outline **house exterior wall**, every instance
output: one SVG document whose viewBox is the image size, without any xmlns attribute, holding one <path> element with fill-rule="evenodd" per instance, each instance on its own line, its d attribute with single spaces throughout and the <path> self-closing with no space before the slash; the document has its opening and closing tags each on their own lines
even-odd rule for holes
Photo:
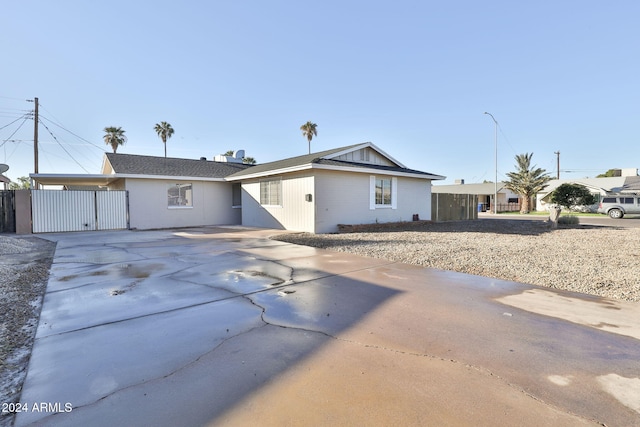
<svg viewBox="0 0 640 427">
<path fill-rule="evenodd" d="M 133 229 L 148 229 L 216 225 L 241 224 L 241 209 L 232 208 L 232 185 L 225 182 L 212 182 L 192 180 L 188 181 L 144 179 L 127 178 L 124 186 L 129 192 L 130 226 Z M 192 183 L 193 199 L 192 207 L 169 208 L 167 195 L 168 187 L 177 183 Z"/>
<path fill-rule="evenodd" d="M 371 195 L 370 186 L 371 174 L 328 171 L 317 171 L 316 176 L 316 214 L 315 233 L 322 233 L 336 232 L 339 224 L 363 224 L 380 222 L 411 221 L 414 214 L 418 214 L 420 219 L 430 220 L 431 216 L 431 184 L 430 180 L 401 177 L 397 177 L 396 197 L 397 197 L 396 210 L 389 207 L 371 209 L 370 199 Z"/>
<path fill-rule="evenodd" d="M 265 181 L 280 179 L 282 184 L 282 201 L 281 206 L 261 206 L 260 201 L 260 179 L 251 180 L 242 183 L 242 225 L 249 226 L 292 230 L 297 231 L 314 232 L 315 212 L 314 175 L 302 172 L 266 178 Z M 305 195 L 311 194 L 311 201 L 306 201 Z"/>
</svg>

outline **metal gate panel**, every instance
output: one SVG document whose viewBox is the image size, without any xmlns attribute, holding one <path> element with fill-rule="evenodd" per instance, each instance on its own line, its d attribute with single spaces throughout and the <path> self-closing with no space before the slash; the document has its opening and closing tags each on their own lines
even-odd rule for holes
<svg viewBox="0 0 640 427">
<path fill-rule="evenodd" d="M 97 223 L 97 230 L 128 229 L 127 191 L 96 191 Z"/>
<path fill-rule="evenodd" d="M 93 191 L 72 191 L 50 190 L 32 190 L 32 224 L 34 233 L 49 232 L 81 231 L 92 230 L 96 229 L 95 218 L 96 220 L 95 196 Z"/>
</svg>

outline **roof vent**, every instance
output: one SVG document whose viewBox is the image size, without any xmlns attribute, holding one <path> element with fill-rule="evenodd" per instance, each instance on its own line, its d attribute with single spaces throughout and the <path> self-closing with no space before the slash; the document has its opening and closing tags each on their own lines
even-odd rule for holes
<svg viewBox="0 0 640 427">
<path fill-rule="evenodd" d="M 206 161 L 208 159 L 205 157 L 200 157 L 201 162 L 202 161 Z"/>
<path fill-rule="evenodd" d="M 220 155 L 215 155 L 214 157 L 214 161 L 218 162 L 239 163 L 243 163 L 243 159 L 245 156 L 245 151 L 243 150 L 236 150 L 238 151 L 234 151 L 232 156 Z"/>
<path fill-rule="evenodd" d="M 456 185 L 463 185 L 465 183 L 464 179 L 457 179 L 454 181 Z"/>
</svg>

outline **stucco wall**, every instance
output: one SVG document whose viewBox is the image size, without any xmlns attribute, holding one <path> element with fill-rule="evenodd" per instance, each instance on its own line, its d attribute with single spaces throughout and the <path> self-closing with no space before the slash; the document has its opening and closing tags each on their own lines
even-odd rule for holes
<svg viewBox="0 0 640 427">
<path fill-rule="evenodd" d="M 222 182 L 189 181 L 138 179 L 126 178 L 125 187 L 129 192 L 130 228 L 135 229 L 146 229 L 214 225 L 221 225 L 240 224 L 241 218 L 240 208 L 232 208 L 232 187 L 230 183 Z M 178 183 L 192 183 L 193 193 L 193 207 L 168 208 L 167 191 L 169 186 Z"/>
<path fill-rule="evenodd" d="M 355 173 L 320 171 L 316 173 L 316 216 L 315 233 L 337 232 L 337 224 L 359 224 L 378 223 L 401 221 L 411 221 L 414 214 L 418 214 L 420 219 L 431 219 L 431 185 L 429 180 L 401 177 L 397 177 L 397 208 L 393 209 L 389 207 L 370 209 L 370 174 L 362 173 Z"/>
<path fill-rule="evenodd" d="M 242 202 L 243 206 L 242 217 L 242 224 L 248 226 L 282 229 L 319 233 L 336 232 L 339 224 L 362 224 L 380 222 L 411 221 L 416 213 L 422 219 L 430 219 L 431 213 L 430 181 L 421 179 L 397 177 L 397 209 L 383 208 L 370 209 L 370 174 L 333 171 L 314 171 L 282 176 L 282 206 L 261 206 L 259 202 L 260 198 L 260 180 L 243 181 Z M 311 194 L 312 202 L 306 201 L 305 194 Z"/>
</svg>

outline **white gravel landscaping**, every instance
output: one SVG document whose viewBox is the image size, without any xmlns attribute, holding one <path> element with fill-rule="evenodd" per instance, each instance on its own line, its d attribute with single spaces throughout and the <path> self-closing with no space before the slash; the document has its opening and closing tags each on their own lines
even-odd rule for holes
<svg viewBox="0 0 640 427">
<path fill-rule="evenodd" d="M 387 230 L 369 231 L 339 234 L 289 234 L 273 237 L 278 240 L 383 259 L 548 287 L 579 292 L 627 301 L 640 301 L 640 229 L 590 226 L 561 226 L 553 231 L 545 221 L 479 219 L 474 221 L 435 223 L 430 222 L 399 224 Z"/>
</svg>

